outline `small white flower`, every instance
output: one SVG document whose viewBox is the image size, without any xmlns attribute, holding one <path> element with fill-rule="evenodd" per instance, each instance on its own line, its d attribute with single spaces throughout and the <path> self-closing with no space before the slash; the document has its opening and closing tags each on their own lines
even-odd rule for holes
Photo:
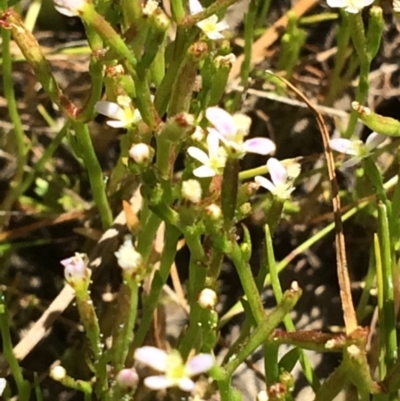
<svg viewBox="0 0 400 401">
<path fill-rule="evenodd" d="M 329 140 L 329 145 L 332 150 L 352 156 L 350 159 L 343 163 L 342 168 L 346 168 L 351 167 L 355 165 L 365 158 L 370 156 L 373 152 L 379 145 L 385 141 L 386 137 L 375 132 L 372 132 L 368 137 L 365 144 L 360 140 L 352 140 L 341 138 L 337 138 Z"/>
<path fill-rule="evenodd" d="M 134 274 L 137 270 L 142 264 L 143 260 L 141 254 L 137 252 L 133 245 L 130 237 L 127 237 L 124 243 L 119 247 L 118 251 L 114 253 L 117 259 L 118 264 L 123 270 L 129 274 Z"/>
<path fill-rule="evenodd" d="M 364 7 L 366 7 L 370 5 L 375 1 L 373 0 L 327 0 L 327 3 L 329 7 L 336 8 L 344 8 L 345 11 L 349 13 L 356 14 L 361 11 Z"/>
<path fill-rule="evenodd" d="M 213 133 L 207 135 L 208 154 L 202 150 L 196 147 L 192 146 L 188 148 L 188 154 L 193 158 L 199 161 L 203 165 L 195 169 L 192 173 L 197 177 L 201 178 L 208 177 L 212 177 L 221 173 L 225 165 L 227 156 L 225 151 L 219 144 L 219 140 L 218 136 Z"/>
<path fill-rule="evenodd" d="M 79 16 L 82 11 L 86 5 L 88 3 L 84 0 L 55 0 L 54 3 L 55 9 L 62 14 L 68 17 L 70 17 Z"/>
<path fill-rule="evenodd" d="M 117 103 L 106 101 L 98 101 L 95 105 L 95 110 L 100 114 L 101 114 L 106 116 L 114 120 L 107 121 L 108 125 L 114 128 L 127 128 L 141 121 L 142 119 L 141 115 L 138 109 L 133 109 L 132 103 L 130 98 L 126 96 L 117 96 Z"/>
<path fill-rule="evenodd" d="M 193 390 L 195 385 L 191 377 L 207 371 L 214 365 L 214 359 L 212 355 L 208 354 L 199 354 L 189 360 L 184 364 L 181 356 L 179 352 L 174 350 L 167 354 L 166 352 L 157 348 L 150 346 L 144 346 L 136 350 L 134 356 L 136 360 L 164 374 L 165 375 L 151 376 L 144 378 L 144 384 L 149 388 L 153 390 L 158 390 L 176 386 L 182 390 L 189 392 Z"/>
<path fill-rule="evenodd" d="M 201 21 L 196 24 L 204 33 L 210 40 L 217 40 L 225 37 L 219 32 L 221 32 L 229 28 L 229 26 L 225 20 L 218 22 L 218 16 L 214 14 L 207 18 Z M 198 0 L 189 0 L 189 7 L 191 15 L 197 14 L 203 11 L 203 8 L 201 4 Z"/>
<path fill-rule="evenodd" d="M 294 163 L 286 167 L 279 161 L 274 158 L 270 158 L 267 163 L 268 170 L 272 181 L 264 177 L 260 176 L 255 176 L 255 182 L 264 188 L 268 190 L 279 199 L 284 200 L 289 199 L 291 195 L 295 188 L 293 184 L 294 179 L 297 178 L 300 173 L 300 166 L 298 163 Z"/>
<path fill-rule="evenodd" d="M 254 153 L 264 155 L 266 155 L 274 152 L 276 148 L 274 143 L 270 139 L 259 137 L 244 140 L 244 137 L 248 135 L 249 127 L 250 129 L 251 120 L 248 116 L 239 113 L 232 116 L 224 110 L 218 107 L 209 107 L 206 111 L 206 118 L 213 124 L 214 128 L 209 128 L 208 131 L 219 137 L 227 147 L 232 149 L 242 157 L 247 153 Z"/>
</svg>

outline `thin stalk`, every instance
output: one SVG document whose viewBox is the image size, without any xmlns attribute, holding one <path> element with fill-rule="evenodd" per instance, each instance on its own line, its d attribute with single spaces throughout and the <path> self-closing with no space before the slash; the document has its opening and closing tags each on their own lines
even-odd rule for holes
<svg viewBox="0 0 400 401">
<path fill-rule="evenodd" d="M 10 334 L 9 318 L 6 304 L 5 297 L 2 290 L 0 288 L 0 327 L 2 342 L 2 351 L 10 367 L 10 369 L 16 383 L 18 394 L 18 399 L 21 401 L 28 401 L 30 397 L 31 390 L 30 383 L 23 378 L 22 370 L 20 366 L 18 361 L 14 355 L 13 351 L 13 347 Z"/>
<path fill-rule="evenodd" d="M 118 295 L 118 310 L 113 331 L 113 338 L 112 359 L 114 368 L 117 372 L 125 367 L 125 363 L 133 338 L 133 331 L 136 319 L 138 304 L 138 299 L 139 285 L 134 277 L 128 277 L 123 272 L 123 282 L 122 287 Z"/>
<path fill-rule="evenodd" d="M 12 58 L 10 50 L 10 46 L 11 32 L 6 29 L 2 29 L 2 69 L 4 94 L 7 104 L 8 113 L 14 128 L 15 139 L 17 144 L 17 169 L 6 196 L 0 206 L 1 210 L 6 212 L 11 210 L 13 204 L 18 197 L 20 193 L 19 187 L 23 179 L 25 164 L 26 166 L 28 148 L 25 144 L 25 134 L 23 129 L 16 102 L 12 74 Z M 6 213 L 0 215 L 0 228 L 7 224 L 10 214 Z M 7 1 L 2 0 L 0 4 L 0 9 L 3 10 L 7 7 Z"/>
<path fill-rule="evenodd" d="M 384 320 L 384 331 L 381 333 L 385 335 L 381 340 L 386 349 L 385 356 L 386 368 L 389 369 L 394 365 L 397 359 L 397 346 L 396 323 L 394 291 L 393 268 L 392 254 L 389 227 L 389 219 L 387 207 L 384 203 L 380 202 L 378 204 L 379 238 L 382 261 L 383 294 L 384 302 L 383 306 Z"/>
<path fill-rule="evenodd" d="M 273 247 L 271 234 L 268 225 L 265 225 L 265 237 L 266 249 L 268 268 L 270 274 L 273 291 L 277 303 L 281 302 L 283 294 L 279 280 L 277 265 L 275 259 Z M 309 360 L 301 348 L 300 351 L 300 362 L 305 376 L 315 392 L 319 389 L 320 385 L 319 381 L 313 370 L 312 366 Z M 296 330 L 293 321 L 288 314 L 283 321 L 287 331 L 290 332 L 294 332 Z"/>
<path fill-rule="evenodd" d="M 99 210 L 104 230 L 108 228 L 113 224 L 113 217 L 106 193 L 106 191 L 103 173 L 95 152 L 89 131 L 88 126 L 79 122 L 74 122 L 73 124 L 78 142 L 80 151 L 86 168 L 87 168 L 92 191 L 95 203 Z"/>
</svg>

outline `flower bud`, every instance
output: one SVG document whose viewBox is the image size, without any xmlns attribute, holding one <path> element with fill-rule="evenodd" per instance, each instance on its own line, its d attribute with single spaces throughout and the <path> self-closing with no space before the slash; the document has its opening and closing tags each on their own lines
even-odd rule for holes
<svg viewBox="0 0 400 401">
<path fill-rule="evenodd" d="M 164 139 L 174 142 L 178 141 L 184 138 L 188 134 L 192 131 L 194 122 L 194 117 L 190 114 L 183 112 L 172 117 L 168 119 L 159 135 Z"/>
<path fill-rule="evenodd" d="M 205 309 L 214 309 L 217 303 L 217 295 L 215 291 L 209 288 L 204 288 L 201 292 L 198 299 L 198 302 L 201 307 Z"/>
<path fill-rule="evenodd" d="M 123 244 L 119 247 L 118 251 L 114 253 L 117 259 L 118 265 L 122 268 L 124 272 L 131 275 L 136 273 L 143 262 L 142 256 L 138 253 L 134 247 L 130 238 L 127 238 Z"/>
<path fill-rule="evenodd" d="M 66 16 L 69 17 L 79 16 L 83 11 L 88 1 L 84 0 L 55 0 L 54 2 L 55 8 L 57 11 Z"/>
<path fill-rule="evenodd" d="M 220 207 L 218 205 L 214 204 L 210 204 L 206 209 L 206 212 L 211 219 L 214 220 L 218 220 L 220 219 L 222 215 L 222 211 Z"/>
<path fill-rule="evenodd" d="M 199 203 L 201 201 L 202 193 L 202 189 L 200 184 L 198 180 L 193 179 L 190 179 L 183 182 L 181 192 L 183 199 L 195 204 Z"/>
<path fill-rule="evenodd" d="M 82 283 L 86 281 L 90 278 L 90 274 L 91 274 L 90 270 L 86 268 L 86 264 L 84 258 L 86 254 L 76 253 L 75 256 L 65 259 L 59 262 L 64 266 L 64 275 L 67 282 L 73 287 L 77 284 Z"/>
<path fill-rule="evenodd" d="M 137 373 L 135 369 L 131 368 L 132 369 L 123 369 L 117 374 L 116 379 L 118 386 L 124 389 L 133 389 L 138 384 L 139 378 Z"/>
<path fill-rule="evenodd" d="M 137 143 L 139 144 L 135 144 L 130 148 L 129 152 L 129 156 L 138 164 L 142 164 L 150 160 L 150 148 L 147 144 L 143 143 Z"/>
<path fill-rule="evenodd" d="M 53 380 L 58 381 L 59 381 L 63 380 L 66 376 L 66 370 L 63 366 L 59 365 L 54 367 L 50 370 L 50 376 Z"/>
</svg>

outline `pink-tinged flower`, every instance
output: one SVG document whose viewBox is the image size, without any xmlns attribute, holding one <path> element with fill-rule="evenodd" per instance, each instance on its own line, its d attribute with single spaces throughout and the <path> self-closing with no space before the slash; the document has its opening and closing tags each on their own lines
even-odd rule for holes
<svg viewBox="0 0 400 401">
<path fill-rule="evenodd" d="M 55 8 L 57 11 L 66 16 L 69 17 L 79 16 L 82 11 L 87 4 L 86 0 L 55 0 L 54 2 Z"/>
<path fill-rule="evenodd" d="M 114 128 L 128 128 L 136 124 L 142 120 L 141 114 L 138 109 L 134 109 L 130 98 L 126 96 L 117 96 L 117 103 L 106 101 L 98 101 L 95 105 L 95 109 L 98 113 L 106 116 L 114 120 L 108 120 L 106 124 Z"/>
<path fill-rule="evenodd" d="M 85 280 L 90 277 L 90 270 L 86 266 L 85 259 L 86 255 L 79 253 L 75 253 L 75 255 L 59 262 L 64 266 L 64 273 L 66 281 L 72 286 L 77 283 Z"/>
<path fill-rule="evenodd" d="M 229 26 L 226 21 L 222 20 L 223 21 L 218 22 L 218 16 L 214 14 L 207 18 L 201 21 L 196 24 L 210 40 L 215 40 L 222 39 L 225 37 L 220 33 L 229 28 Z M 197 14 L 203 11 L 203 8 L 201 4 L 198 0 L 189 0 L 189 7 L 191 15 Z"/>
<path fill-rule="evenodd" d="M 207 372 L 214 364 L 214 359 L 212 355 L 208 354 L 199 354 L 184 363 L 179 352 L 174 350 L 169 353 L 151 346 L 144 346 L 136 350 L 134 356 L 136 360 L 148 366 L 157 371 L 165 373 L 163 375 L 151 376 L 145 378 L 144 383 L 147 387 L 153 390 L 158 390 L 177 386 L 183 391 L 191 392 L 194 388 L 195 384 L 191 378 L 201 373 Z"/>
<path fill-rule="evenodd" d="M 134 368 L 130 368 L 130 369 L 126 368 L 119 371 L 116 377 L 116 381 L 119 387 L 123 388 L 124 389 L 132 389 L 138 385 L 139 379 L 138 374 L 137 374 L 135 369 Z"/>
<path fill-rule="evenodd" d="M 342 167 L 344 168 L 351 167 L 355 165 L 365 158 L 370 156 L 377 147 L 385 141 L 386 137 L 375 132 L 372 132 L 368 137 L 365 144 L 360 140 L 352 140 L 341 138 L 337 138 L 329 140 L 329 145 L 332 150 L 352 156 L 350 159 L 343 163 Z"/>
<path fill-rule="evenodd" d="M 270 158 L 267 163 L 268 170 L 272 181 L 264 177 L 260 176 L 255 176 L 255 181 L 256 183 L 269 191 L 275 196 L 281 200 L 285 200 L 290 198 L 291 194 L 295 188 L 293 185 L 294 180 L 299 176 L 300 172 L 300 165 L 297 163 L 293 163 L 286 167 L 279 161 L 274 158 Z"/>
<path fill-rule="evenodd" d="M 192 146 L 188 148 L 188 154 L 193 158 L 203 164 L 192 172 L 197 177 L 201 178 L 208 177 L 212 177 L 221 173 L 225 165 L 227 156 L 225 151 L 219 144 L 219 137 L 214 133 L 208 133 L 207 140 L 208 154 L 199 148 Z"/>
<path fill-rule="evenodd" d="M 247 140 L 243 140 L 248 134 L 251 122 L 251 119 L 247 116 L 239 113 L 232 116 L 224 110 L 218 107 L 211 107 L 206 110 L 206 118 L 213 124 L 214 128 L 208 128 L 209 132 L 214 134 L 219 137 L 226 146 L 236 152 L 241 157 L 248 153 L 254 153 L 264 155 L 266 155 L 274 152 L 276 148 L 274 143 L 270 139 L 259 137 L 252 138 Z"/>
<path fill-rule="evenodd" d="M 361 11 L 364 7 L 366 7 L 370 5 L 375 1 L 373 0 L 327 0 L 327 3 L 329 7 L 336 8 L 344 8 L 345 11 L 349 13 L 356 14 Z"/>
</svg>

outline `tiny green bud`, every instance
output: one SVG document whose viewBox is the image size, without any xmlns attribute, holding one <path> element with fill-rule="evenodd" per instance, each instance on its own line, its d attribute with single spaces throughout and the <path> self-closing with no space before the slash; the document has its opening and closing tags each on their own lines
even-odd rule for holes
<svg viewBox="0 0 400 401">
<path fill-rule="evenodd" d="M 159 134 L 159 136 L 166 140 L 174 142 L 178 141 L 185 138 L 190 132 L 192 132 L 194 121 L 194 117 L 190 114 L 183 112 L 172 117 L 168 119 L 166 123 L 164 124 L 163 128 Z"/>
<path fill-rule="evenodd" d="M 392 136 L 396 137 L 400 136 L 400 121 L 397 120 L 390 117 L 385 117 L 377 114 L 373 112 L 367 107 L 363 106 L 357 101 L 352 102 L 352 107 L 356 112 L 359 119 L 373 131 L 383 135 Z"/>
</svg>

